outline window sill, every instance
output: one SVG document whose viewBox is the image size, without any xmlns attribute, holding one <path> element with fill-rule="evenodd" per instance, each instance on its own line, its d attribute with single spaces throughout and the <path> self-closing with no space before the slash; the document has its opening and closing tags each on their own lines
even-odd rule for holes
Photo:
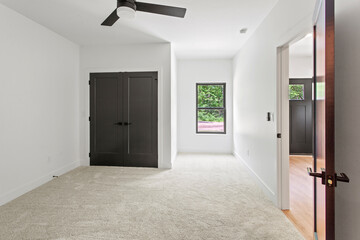
<svg viewBox="0 0 360 240">
<path fill-rule="evenodd" d="M 209 135 L 218 136 L 223 136 L 228 134 L 226 133 L 196 133 L 196 135 L 203 136 L 211 136 Z"/>
</svg>

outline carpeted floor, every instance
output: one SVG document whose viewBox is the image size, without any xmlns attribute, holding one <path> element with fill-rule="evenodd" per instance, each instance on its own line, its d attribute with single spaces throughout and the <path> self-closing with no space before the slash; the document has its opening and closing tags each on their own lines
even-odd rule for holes
<svg viewBox="0 0 360 240">
<path fill-rule="evenodd" d="M 43 239 L 69 239 L 90 240 L 94 239 L 165 240 L 246 240 L 257 239 L 292 240 L 303 239 L 279 209 L 266 199 L 239 162 L 229 155 L 179 155 L 173 170 L 130 168 L 94 167 L 81 167 L 5 205 L 0 208 L 0 240 Z"/>
</svg>

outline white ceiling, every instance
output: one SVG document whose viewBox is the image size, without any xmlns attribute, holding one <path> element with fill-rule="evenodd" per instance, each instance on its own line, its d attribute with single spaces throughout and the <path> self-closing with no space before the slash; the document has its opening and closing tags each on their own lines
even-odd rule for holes
<svg viewBox="0 0 360 240">
<path fill-rule="evenodd" d="M 135 20 L 120 20 L 112 27 L 104 27 L 100 25 L 116 7 L 116 0 L 0 0 L 6 6 L 71 40 L 81 45 L 104 45 L 170 42 L 174 44 L 176 53 L 179 58 L 228 57 L 234 56 L 279 0 L 228 0 L 224 1 L 214 0 L 143 0 L 146 2 L 183 7 L 188 9 L 185 19 L 176 18 L 138 12 Z M 245 27 L 249 29 L 248 34 L 242 35 L 238 32 Z"/>
<path fill-rule="evenodd" d="M 312 57 L 313 55 L 313 36 L 312 34 L 308 34 L 307 36 L 295 43 L 290 46 L 290 56 L 293 57 Z"/>
</svg>

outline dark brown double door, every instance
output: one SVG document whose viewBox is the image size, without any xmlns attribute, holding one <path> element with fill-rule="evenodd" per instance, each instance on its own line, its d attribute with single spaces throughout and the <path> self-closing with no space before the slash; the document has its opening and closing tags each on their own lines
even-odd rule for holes
<svg viewBox="0 0 360 240">
<path fill-rule="evenodd" d="M 105 166 L 155 167 L 158 167 L 158 95 L 157 72 L 136 72 L 126 73 L 94 73 L 90 74 L 90 165 Z"/>
</svg>

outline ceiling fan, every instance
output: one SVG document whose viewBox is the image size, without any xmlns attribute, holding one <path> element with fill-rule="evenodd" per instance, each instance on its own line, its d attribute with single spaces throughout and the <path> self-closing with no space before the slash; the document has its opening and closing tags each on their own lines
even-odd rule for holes
<svg viewBox="0 0 360 240">
<path fill-rule="evenodd" d="M 101 25 L 104 26 L 111 26 L 120 18 L 135 18 L 135 12 L 138 11 L 164 15 L 175 17 L 184 18 L 186 13 L 186 9 L 184 8 L 175 7 L 155 4 L 148 3 L 138 2 L 134 0 L 117 0 L 117 7 L 110 15 Z"/>
</svg>

